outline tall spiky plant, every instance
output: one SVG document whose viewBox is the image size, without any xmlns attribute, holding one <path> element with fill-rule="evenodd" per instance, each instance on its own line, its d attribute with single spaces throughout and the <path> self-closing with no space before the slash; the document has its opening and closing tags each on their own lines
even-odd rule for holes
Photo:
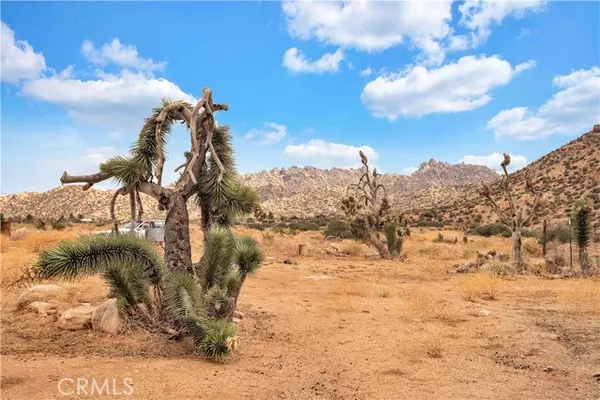
<svg viewBox="0 0 600 400">
<path fill-rule="evenodd" d="M 111 215 L 116 226 L 114 204 L 117 196 L 130 193 L 132 221 L 136 215 L 136 204 L 141 211 L 140 192 L 154 198 L 166 213 L 165 230 L 165 260 L 159 260 L 137 239 L 111 236 L 106 238 L 84 238 L 74 242 L 64 243 L 42 254 L 38 263 L 39 276 L 70 279 L 87 274 L 100 273 L 110 286 L 112 296 L 117 297 L 129 315 L 135 316 L 141 309 L 140 304 L 144 304 L 159 316 L 166 310 L 171 322 L 192 335 L 198 347 L 210 358 L 220 359 L 236 347 L 235 328 L 230 323 L 245 277 L 260 266 L 262 255 L 257 243 L 245 238 L 236 238 L 228 228 L 234 218 L 252 211 L 258 200 L 256 193 L 239 182 L 235 167 L 229 127 L 217 127 L 213 112 L 229 109 L 227 105 L 213 103 L 211 89 L 204 88 L 202 98 L 193 106 L 185 101 L 163 100 L 145 120 L 136 143 L 131 147 L 129 156 L 117 156 L 100 165 L 99 172 L 91 175 L 73 176 L 64 172 L 61 183 L 85 183 L 84 191 L 96 183 L 111 179 L 117 181 L 121 186 L 111 201 Z M 189 130 L 191 142 L 190 151 L 184 152 L 185 162 L 175 170 L 183 170 L 174 185 L 169 187 L 162 186 L 162 177 L 166 151 L 165 147 L 175 121 L 183 121 Z M 201 209 L 205 242 L 205 253 L 198 263 L 192 264 L 187 202 L 194 195 Z M 152 260 L 153 273 L 149 273 L 148 260 Z M 154 290 L 155 296 L 147 295 Z"/>
<path fill-rule="evenodd" d="M 588 247 L 591 241 L 592 233 L 591 224 L 592 226 L 592 209 L 589 203 L 584 200 L 578 200 L 575 204 L 571 217 L 571 226 L 573 230 L 573 237 L 578 247 L 581 270 L 584 275 L 589 275 L 591 272 L 588 256 Z"/>
<path fill-rule="evenodd" d="M 483 197 L 497 215 L 502 223 L 511 229 L 512 234 L 513 246 L 513 259 L 519 272 L 523 272 L 525 267 L 523 254 L 522 239 L 522 228 L 528 225 L 535 214 L 539 205 L 541 195 L 535 188 L 529 176 L 525 176 L 525 189 L 534 198 L 532 203 L 527 210 L 527 202 L 524 202 L 520 207 L 515 203 L 511 186 L 512 178 L 507 172 L 507 168 L 511 161 L 510 155 L 504 152 L 503 159 L 500 165 L 503 170 L 504 175 L 499 186 L 508 198 L 508 208 L 503 210 L 493 198 L 490 186 L 482 182 L 479 191 L 479 195 Z"/>
<path fill-rule="evenodd" d="M 390 214 L 390 206 L 387 196 L 387 191 L 384 185 L 378 182 L 379 175 L 374 167 L 372 173 L 369 168 L 367 156 L 361 151 L 359 151 L 363 168 L 363 172 L 357 184 L 352 184 L 347 187 L 347 197 L 342 200 L 342 208 L 347 216 L 351 219 L 351 229 L 355 238 L 367 244 L 375 246 L 381 257 L 385 259 L 393 258 L 400 255 L 402 249 L 403 239 L 398 223 L 401 218 Z"/>
</svg>

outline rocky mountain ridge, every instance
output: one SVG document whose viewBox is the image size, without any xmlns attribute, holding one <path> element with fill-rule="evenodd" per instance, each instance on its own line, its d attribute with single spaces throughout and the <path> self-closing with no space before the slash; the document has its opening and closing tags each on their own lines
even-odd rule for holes
<svg viewBox="0 0 600 400">
<path fill-rule="evenodd" d="M 278 168 L 239 176 L 243 183 L 256 189 L 260 194 L 263 209 L 273 212 L 276 216 L 293 216 L 306 217 L 318 214 L 338 214 L 340 201 L 348 184 L 356 182 L 360 178 L 361 170 L 334 168 L 328 170 L 311 167 Z M 0 207 L 6 216 L 23 217 L 28 214 L 45 218 L 57 218 L 63 215 L 82 215 L 89 218 L 104 219 L 109 217 L 108 207 L 113 191 L 91 189 L 84 192 L 79 185 L 57 187 L 45 192 L 24 192 L 0 197 Z M 380 180 L 386 186 L 391 197 L 396 198 L 404 197 L 421 190 L 432 187 L 464 184 L 483 180 L 492 181 L 498 178 L 497 173 L 485 166 L 462 164 L 453 165 L 432 159 L 424 163 L 412 175 L 382 174 Z M 163 218 L 163 213 L 159 211 L 152 199 L 142 195 L 146 216 L 153 218 Z M 118 197 L 116 208 L 117 217 L 124 220 L 128 217 L 128 198 Z M 200 211 L 190 203 L 190 216 L 197 219 Z"/>
</svg>

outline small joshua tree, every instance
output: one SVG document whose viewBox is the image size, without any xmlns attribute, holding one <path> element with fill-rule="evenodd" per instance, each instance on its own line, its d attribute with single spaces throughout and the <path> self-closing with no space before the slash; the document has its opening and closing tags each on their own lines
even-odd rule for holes
<svg viewBox="0 0 600 400">
<path fill-rule="evenodd" d="M 394 218 L 389 214 L 390 207 L 385 186 L 377 181 L 379 176 L 375 167 L 371 173 L 368 164 L 368 159 L 363 152 L 359 151 L 363 168 L 363 172 L 357 184 L 352 184 L 347 187 L 347 197 L 342 200 L 342 208 L 351 221 L 351 229 L 354 237 L 368 245 L 373 245 L 378 251 L 382 258 L 387 259 L 400 255 L 403 243 L 400 225 L 400 218 Z"/>
<path fill-rule="evenodd" d="M 508 197 L 509 208 L 506 210 L 501 209 L 497 202 L 493 200 L 491 190 L 486 183 L 482 182 L 479 193 L 487 202 L 500 219 L 500 221 L 511 229 L 513 244 L 512 248 L 513 258 L 518 270 L 522 272 L 524 268 L 524 263 L 522 247 L 522 228 L 530 222 L 536 211 L 539 204 L 540 195 L 535 189 L 528 175 L 525 177 L 526 185 L 526 190 L 534 197 L 533 202 L 528 211 L 526 210 L 527 202 L 525 202 L 519 207 L 515 204 L 511 190 L 511 179 L 507 171 L 507 167 L 510 163 L 510 155 L 504 153 L 504 158 L 501 164 L 504 175 L 500 184 L 501 188 Z"/>
<path fill-rule="evenodd" d="M 129 194 L 132 223 L 141 217 L 140 192 L 158 201 L 159 209 L 166 210 L 164 259 L 144 240 L 132 235 L 118 235 L 87 237 L 60 243 L 56 248 L 43 251 L 36 265 L 36 275 L 40 278 L 61 278 L 69 280 L 92 274 L 101 274 L 110 287 L 110 296 L 116 298 L 128 319 L 142 321 L 147 325 L 190 334 L 199 350 L 211 359 L 223 360 L 237 347 L 235 327 L 231 322 L 242 286 L 246 278 L 260 267 L 263 255 L 256 241 L 250 237 L 236 237 L 229 228 L 234 218 L 250 213 L 257 202 L 257 194 L 240 183 L 235 168 L 229 128 L 217 126 L 212 113 L 228 109 L 227 105 L 213 103 L 211 89 L 204 89 L 202 97 L 195 106 L 182 101 L 164 100 L 144 122 L 137 141 L 132 147 L 128 156 L 113 157 L 100 165 L 98 174 L 74 176 L 64 172 L 61 183 L 85 183 L 83 190 L 87 190 L 95 184 L 110 179 L 121 184 L 110 203 L 111 217 L 115 223 L 114 206 L 117 196 Z M 176 171 L 184 169 L 176 182 L 168 187 L 162 185 L 166 141 L 176 120 L 186 124 L 190 134 L 191 148 L 184 153 L 185 161 Z M 198 263 L 192 263 L 187 202 L 194 198 L 201 211 L 201 227 L 204 232 L 204 253 Z"/>
<path fill-rule="evenodd" d="M 573 230 L 575 242 L 577 243 L 579 251 L 579 256 L 582 274 L 587 275 L 591 273 L 590 268 L 587 249 L 589 244 L 591 241 L 591 228 L 592 210 L 588 202 L 582 200 L 577 202 L 576 203 L 571 216 L 571 225 Z"/>
</svg>

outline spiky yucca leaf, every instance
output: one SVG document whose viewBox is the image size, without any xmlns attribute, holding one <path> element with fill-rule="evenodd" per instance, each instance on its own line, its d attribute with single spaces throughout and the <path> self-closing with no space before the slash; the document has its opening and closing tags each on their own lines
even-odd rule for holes
<svg viewBox="0 0 600 400">
<path fill-rule="evenodd" d="M 168 311 L 177 320 L 185 322 L 189 318 L 196 318 L 203 313 L 203 307 L 201 291 L 193 276 L 185 272 L 173 271 L 166 276 L 165 289 L 165 299 Z"/>
<path fill-rule="evenodd" d="M 138 141 L 131 147 L 131 154 L 138 164 L 142 164 L 145 171 L 152 172 L 153 168 L 156 164 L 158 157 L 158 151 L 162 152 L 163 160 L 166 160 L 166 141 L 172 130 L 174 120 L 168 117 L 164 122 L 161 129 L 160 143 L 157 143 L 156 136 L 156 119 L 166 106 L 176 103 L 180 103 L 189 108 L 192 106 L 187 103 L 182 101 L 164 98 L 159 106 L 154 108 L 150 114 L 146 119 L 139 134 Z"/>
<path fill-rule="evenodd" d="M 236 183 L 233 187 L 231 191 L 227 206 L 226 213 L 230 221 L 252 213 L 255 206 L 259 204 L 259 200 L 258 193 L 251 187 Z"/>
<path fill-rule="evenodd" d="M 138 268 L 133 267 L 115 266 L 109 268 L 101 274 L 108 284 L 110 288 L 109 297 L 116 297 L 124 307 L 134 308 L 139 303 L 144 303 L 147 307 L 152 308 L 149 293 L 149 281 L 145 273 Z"/>
<path fill-rule="evenodd" d="M 592 215 L 592 210 L 590 204 L 584 201 L 577 201 L 571 216 L 571 222 L 575 241 L 580 248 L 586 248 L 591 241 L 592 231 L 591 233 Z"/>
<path fill-rule="evenodd" d="M 235 299 L 228 295 L 226 288 L 215 285 L 207 291 L 204 298 L 205 302 L 205 307 L 210 317 L 221 318 L 226 318 L 233 314 L 235 306 Z"/>
<path fill-rule="evenodd" d="M 243 276 L 254 273 L 257 271 L 264 259 L 263 253 L 257 241 L 252 236 L 241 236 L 237 238 L 234 253 L 234 259 L 239 268 L 240 272 Z"/>
<path fill-rule="evenodd" d="M 118 182 L 120 186 L 131 187 L 141 180 L 146 174 L 143 164 L 141 164 L 134 159 L 129 157 L 120 156 L 116 156 L 99 165 L 100 171 L 111 176 L 114 180 Z"/>
<path fill-rule="evenodd" d="M 221 286 L 228 271 L 232 261 L 234 249 L 234 241 L 233 234 L 226 227 L 216 226 L 206 233 L 204 253 L 201 266 L 200 276 L 202 287 L 209 288 L 215 285 Z"/>
<path fill-rule="evenodd" d="M 227 296 L 236 296 L 240 289 L 242 282 L 242 276 L 238 268 L 230 268 L 228 272 L 225 277 L 223 286 L 226 290 Z"/>
<path fill-rule="evenodd" d="M 238 346 L 238 339 L 235 325 L 222 320 L 211 320 L 206 322 L 205 329 L 206 327 L 205 335 L 199 347 L 200 350 L 205 356 L 218 362 L 224 362 Z"/>
<path fill-rule="evenodd" d="M 140 268 L 145 274 L 153 285 L 157 285 L 162 279 L 163 273 L 163 260 L 156 252 L 148 241 L 131 235 L 112 235 L 106 236 L 101 235 L 84 237 L 74 240 L 60 242 L 55 248 L 44 250 L 40 255 L 36 264 L 37 273 L 42 278 L 55 278 L 67 280 L 73 280 L 79 277 L 94 275 L 104 271 L 113 266 Z"/>
<path fill-rule="evenodd" d="M 218 157 L 226 171 L 219 182 L 220 171 L 213 155 L 209 156 L 202 175 L 197 187 L 198 197 L 200 198 L 208 196 L 211 200 L 211 210 L 221 210 L 226 207 L 231 195 L 237 180 L 237 173 L 235 168 L 232 148 L 230 131 L 228 126 L 223 126 L 214 129 L 212 140 L 213 146 Z"/>
</svg>

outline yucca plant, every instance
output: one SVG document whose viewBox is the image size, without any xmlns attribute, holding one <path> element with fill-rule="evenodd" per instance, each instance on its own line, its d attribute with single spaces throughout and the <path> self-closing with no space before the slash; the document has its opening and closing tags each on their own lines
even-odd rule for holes
<svg viewBox="0 0 600 400">
<path fill-rule="evenodd" d="M 501 223 L 505 225 L 511 230 L 512 236 L 512 249 L 513 259 L 519 272 L 523 272 L 525 268 L 523 253 L 522 236 L 522 231 L 524 227 L 528 225 L 536 213 L 540 204 L 541 194 L 535 187 L 529 176 L 525 176 L 525 189 L 533 199 L 530 206 L 526 208 L 527 203 L 519 205 L 514 201 L 513 194 L 513 190 L 511 186 L 512 178 L 507 171 L 507 167 L 510 165 L 511 159 L 509 154 L 503 153 L 503 160 L 500 165 L 503 170 L 503 177 L 499 184 L 500 189 L 508 199 L 508 207 L 504 209 L 494 200 L 492 190 L 488 184 L 482 182 L 478 191 L 480 196 L 482 196 L 499 218 Z"/>
<path fill-rule="evenodd" d="M 199 350 L 212 359 L 222 360 L 238 346 L 234 326 L 230 324 L 244 280 L 259 268 L 263 257 L 257 242 L 248 237 L 236 238 L 229 228 L 235 218 L 252 212 L 259 200 L 254 191 L 240 183 L 235 167 L 230 133 L 228 126 L 218 127 L 213 112 L 229 110 L 227 105 L 213 103 L 212 90 L 205 88 L 195 107 L 183 101 L 164 99 L 145 120 L 137 140 L 130 149 L 129 155 L 113 157 L 100 165 L 98 174 L 74 176 L 64 172 L 60 183 L 84 183 L 84 191 L 100 182 L 111 179 L 120 184 L 110 204 L 111 217 L 116 228 L 115 203 L 119 195 L 129 194 L 132 224 L 142 216 L 141 192 L 158 201 L 159 209 L 166 211 L 164 259 L 146 242 L 133 236 L 89 237 L 59 244 L 56 248 L 43 252 L 37 264 L 39 277 L 68 279 L 100 273 L 110 287 L 110 295 L 118 299 L 126 315 L 134 319 L 142 314 L 153 323 L 168 323 L 192 335 Z M 176 171 L 182 170 L 178 180 L 167 187 L 162 185 L 167 139 L 176 120 L 186 124 L 190 134 L 191 148 L 184 153 L 185 161 Z M 192 263 L 187 203 L 193 196 L 200 207 L 206 250 L 198 263 Z"/>
<path fill-rule="evenodd" d="M 584 275 L 589 275 L 591 271 L 588 256 L 588 247 L 591 241 L 592 235 L 592 231 L 591 227 L 592 223 L 592 209 L 589 203 L 583 200 L 579 200 L 575 205 L 571 217 L 571 224 L 573 231 L 573 237 L 578 247 L 581 270 Z"/>
<path fill-rule="evenodd" d="M 147 240 L 128 235 L 91 236 L 59 243 L 57 247 L 43 251 L 36 264 L 37 277 L 70 281 L 82 277 L 100 274 L 109 287 L 109 297 L 116 298 L 125 315 L 132 318 L 150 318 L 149 323 L 155 324 L 170 323 L 181 329 L 185 329 L 192 335 L 197 346 L 210 358 L 224 360 L 237 343 L 234 326 L 229 326 L 242 285 L 247 275 L 256 271 L 264 257 L 256 241 L 249 237 L 235 238 L 226 228 L 216 227 L 207 233 L 207 247 L 202 264 L 203 269 L 198 276 L 182 271 L 169 271 L 164 262 Z M 143 312 L 142 305 L 151 312 L 150 316 Z M 234 332 L 228 337 L 224 332 Z M 229 239 L 231 243 L 223 243 Z"/>
<path fill-rule="evenodd" d="M 342 208 L 349 219 L 353 236 L 358 240 L 375 247 L 382 258 L 389 259 L 400 255 L 403 243 L 401 231 L 398 227 L 401 218 L 389 214 L 390 206 L 387 196 L 387 191 L 384 185 L 377 182 L 379 175 L 375 167 L 371 173 L 368 163 L 368 158 L 363 152 L 359 151 L 363 168 L 363 172 L 357 184 L 352 184 L 347 187 L 347 197 L 342 200 Z"/>
</svg>

